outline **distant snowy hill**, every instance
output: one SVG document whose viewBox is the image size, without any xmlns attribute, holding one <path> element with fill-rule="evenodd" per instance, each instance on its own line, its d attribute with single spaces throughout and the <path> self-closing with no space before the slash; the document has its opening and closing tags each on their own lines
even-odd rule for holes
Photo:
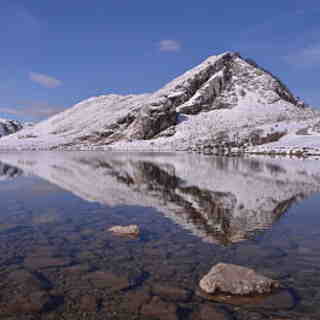
<svg viewBox="0 0 320 320">
<path fill-rule="evenodd" d="M 23 122 L 22 124 L 21 122 L 14 120 L 0 119 L 0 137 L 1 137 L 12 134 L 24 128 Z"/>
<path fill-rule="evenodd" d="M 91 98 L 30 128 L 0 140 L 0 149 L 82 149 L 107 148 L 127 150 L 159 150 L 163 151 L 186 150 L 213 152 L 218 148 L 237 149 L 248 152 L 272 151 L 269 143 L 278 143 L 278 149 L 283 153 L 282 147 L 286 148 L 282 141 L 286 142 L 290 151 L 296 148 L 310 147 L 314 153 L 320 152 L 318 123 L 320 123 L 320 112 L 309 107 L 293 95 L 280 80 L 250 60 L 244 59 L 238 53 L 229 52 L 210 57 L 198 66 L 180 76 L 155 93 L 149 94 L 120 96 L 114 94 Z"/>
</svg>

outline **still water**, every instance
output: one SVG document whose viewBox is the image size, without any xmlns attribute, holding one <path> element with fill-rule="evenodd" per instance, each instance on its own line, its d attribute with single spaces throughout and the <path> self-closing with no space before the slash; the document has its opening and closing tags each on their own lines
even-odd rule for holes
<svg viewBox="0 0 320 320">
<path fill-rule="evenodd" d="M 255 159 L 223 158 L 183 154 L 149 154 L 85 152 L 39 153 L 0 153 L 0 319 L 12 320 L 21 319 L 82 319 L 197 320 L 320 319 L 320 217 L 320 162 L 309 160 L 259 158 Z M 280 281 L 284 289 L 275 295 L 245 301 L 213 301 L 199 290 L 198 281 L 218 262 L 232 263 L 252 268 L 258 272 Z M 140 238 L 126 238 L 113 235 L 108 231 L 111 226 L 137 224 L 142 230 Z"/>
</svg>

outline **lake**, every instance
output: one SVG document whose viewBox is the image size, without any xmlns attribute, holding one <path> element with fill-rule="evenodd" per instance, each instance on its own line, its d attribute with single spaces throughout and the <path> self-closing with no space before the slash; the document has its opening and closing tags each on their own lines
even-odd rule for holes
<svg viewBox="0 0 320 320">
<path fill-rule="evenodd" d="M 27 153 L 0 153 L 0 319 L 51 319 L 129 319 L 150 320 L 154 319 L 191 320 L 228 319 L 232 320 L 289 319 L 320 319 L 320 217 L 320 164 L 314 160 L 279 158 L 228 158 L 204 156 L 194 154 L 78 152 L 31 152 Z M 249 298 L 245 300 L 207 297 L 199 288 L 199 280 L 219 261 L 248 267 L 280 282 L 283 288 L 271 296 Z M 137 224 L 142 231 L 139 237 L 119 237 L 108 231 L 111 226 Z"/>
</svg>

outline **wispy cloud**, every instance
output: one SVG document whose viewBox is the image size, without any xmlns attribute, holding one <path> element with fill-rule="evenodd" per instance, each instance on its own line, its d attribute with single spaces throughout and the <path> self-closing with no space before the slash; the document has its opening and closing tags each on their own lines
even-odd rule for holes
<svg viewBox="0 0 320 320">
<path fill-rule="evenodd" d="M 299 50 L 295 52 L 284 57 L 285 61 L 288 63 L 298 67 L 320 67 L 320 43 L 317 43 L 317 44 L 306 47 Z"/>
<path fill-rule="evenodd" d="M 65 107 L 61 106 L 50 105 L 48 102 L 27 102 L 23 104 L 19 104 L 15 107 L 0 107 L 0 112 L 9 115 L 13 115 L 17 117 L 27 119 L 25 118 L 36 120 L 41 120 L 45 119 L 66 109 Z"/>
<path fill-rule="evenodd" d="M 297 9 L 294 13 L 297 15 L 303 15 L 307 13 L 308 11 L 305 9 L 299 8 L 301 9 Z"/>
<path fill-rule="evenodd" d="M 62 81 L 48 75 L 39 73 L 31 72 L 29 74 L 29 79 L 34 82 L 39 84 L 44 87 L 49 88 L 54 88 L 58 87 L 62 85 Z"/>
<path fill-rule="evenodd" d="M 16 19 L 20 21 L 20 25 L 26 27 L 26 26 L 30 28 L 36 29 L 40 29 L 41 28 L 40 23 L 41 22 L 24 7 L 25 6 L 20 5 L 12 8 L 14 8 L 14 14 Z"/>
<path fill-rule="evenodd" d="M 179 41 L 175 40 L 161 40 L 159 43 L 159 50 L 163 52 L 177 52 L 181 50 L 181 43 Z"/>
<path fill-rule="evenodd" d="M 6 6 L 1 7 L 0 22 L 0 34 L 2 39 L 2 36 L 5 42 L 8 37 L 11 41 L 16 40 L 21 41 L 24 43 L 40 35 L 42 28 L 42 22 L 36 17 L 23 5 L 14 3 L 11 3 Z"/>
</svg>

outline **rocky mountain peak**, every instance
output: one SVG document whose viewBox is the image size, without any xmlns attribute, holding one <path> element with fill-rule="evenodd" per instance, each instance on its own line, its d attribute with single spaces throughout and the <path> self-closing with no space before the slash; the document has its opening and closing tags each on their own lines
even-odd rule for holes
<svg viewBox="0 0 320 320">
<path fill-rule="evenodd" d="M 259 67 L 254 61 L 242 58 L 239 53 L 233 52 L 227 52 L 217 56 L 211 56 L 198 66 L 188 71 L 149 97 L 145 104 L 128 130 L 128 137 L 132 139 L 148 139 L 153 137 L 163 130 L 177 124 L 177 113 L 193 115 L 203 111 L 209 111 L 221 109 L 231 109 L 249 97 L 252 103 L 270 105 L 282 100 L 290 103 L 298 107 L 303 107 L 306 105 L 297 99 L 287 88 L 283 83 L 269 72 Z"/>
<path fill-rule="evenodd" d="M 8 141 L 2 139 L 0 147 L 17 149 L 37 149 L 70 148 L 77 146 L 85 149 L 89 147 L 104 146 L 116 149 L 163 150 L 192 150 L 198 145 L 205 145 L 207 140 L 212 145 L 227 143 L 233 146 L 243 146 L 249 143 L 260 144 L 278 140 L 285 135 L 290 128 L 283 128 L 277 133 L 273 125 L 286 121 L 297 121 L 309 119 L 319 122 L 320 115 L 295 97 L 277 77 L 260 67 L 252 60 L 243 58 L 238 52 L 226 52 L 219 55 L 209 57 L 202 63 L 173 80 L 159 90 L 151 94 L 129 95 L 120 95 L 112 94 L 95 97 L 83 101 L 71 108 L 15 135 Z M 261 126 L 270 125 L 267 131 Z M 258 139 L 251 137 L 259 132 Z"/>
</svg>

